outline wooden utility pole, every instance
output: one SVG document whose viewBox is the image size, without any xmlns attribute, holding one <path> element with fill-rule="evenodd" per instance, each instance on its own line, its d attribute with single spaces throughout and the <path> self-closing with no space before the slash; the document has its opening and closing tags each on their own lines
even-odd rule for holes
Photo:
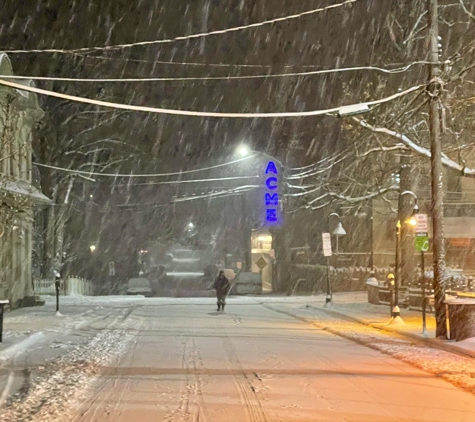
<svg viewBox="0 0 475 422">
<path fill-rule="evenodd" d="M 443 82 L 440 77 L 441 73 L 439 62 L 438 0 L 427 0 L 430 51 L 429 78 L 427 89 L 427 93 L 429 97 L 429 121 L 431 148 L 431 183 L 432 205 L 433 239 L 433 260 L 434 274 L 433 285 L 435 298 L 436 338 L 447 338 L 446 311 L 444 302 L 445 298 L 445 282 L 444 278 L 445 268 L 445 249 L 443 227 L 444 214 L 443 191 L 443 178 L 441 138 L 441 124 L 440 120 L 441 114 Z"/>
</svg>

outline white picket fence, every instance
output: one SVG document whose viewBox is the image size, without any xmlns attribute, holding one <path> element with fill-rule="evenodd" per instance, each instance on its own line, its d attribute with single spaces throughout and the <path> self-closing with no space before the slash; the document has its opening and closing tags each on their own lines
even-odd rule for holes
<svg viewBox="0 0 475 422">
<path fill-rule="evenodd" d="M 89 296 L 93 296 L 93 285 L 91 281 L 80 277 L 69 277 L 64 280 L 61 280 L 60 291 L 60 295 L 72 296 L 76 295 Z M 35 295 L 56 295 L 55 284 L 55 279 L 36 279 L 33 281 L 34 291 Z"/>
</svg>

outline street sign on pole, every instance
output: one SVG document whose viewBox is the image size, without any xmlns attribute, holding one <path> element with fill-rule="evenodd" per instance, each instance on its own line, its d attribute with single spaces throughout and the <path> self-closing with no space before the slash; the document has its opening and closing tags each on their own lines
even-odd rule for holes
<svg viewBox="0 0 475 422">
<path fill-rule="evenodd" d="M 428 233 L 426 232 L 424 233 L 417 233 L 415 239 L 415 247 L 417 252 L 427 252 L 429 249 L 429 240 Z"/>
<path fill-rule="evenodd" d="M 330 257 L 332 256 L 331 237 L 330 233 L 322 233 L 323 251 L 324 256 L 326 257 Z"/>
<path fill-rule="evenodd" d="M 262 256 L 255 262 L 259 269 L 262 270 L 267 266 L 267 262 Z"/>
<path fill-rule="evenodd" d="M 423 233 L 427 234 L 429 230 L 428 227 L 428 218 L 427 214 L 415 214 L 414 217 L 416 221 L 415 233 L 418 234 L 423 234 Z"/>
</svg>

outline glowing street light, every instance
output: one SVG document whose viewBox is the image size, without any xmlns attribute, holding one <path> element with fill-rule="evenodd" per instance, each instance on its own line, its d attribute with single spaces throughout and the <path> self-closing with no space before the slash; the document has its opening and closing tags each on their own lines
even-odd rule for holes
<svg viewBox="0 0 475 422">
<path fill-rule="evenodd" d="M 251 150 L 246 145 L 242 144 L 237 148 L 237 152 L 240 156 L 244 157 L 248 156 Z"/>
<path fill-rule="evenodd" d="M 328 222 L 330 218 L 331 217 L 335 216 L 339 219 L 337 227 L 333 230 L 332 234 L 336 237 L 336 247 L 335 254 L 338 255 L 338 245 L 339 237 L 345 236 L 347 233 L 345 229 L 343 227 L 341 222 L 341 218 L 342 218 L 339 214 L 335 213 L 331 213 L 327 218 Z"/>
<path fill-rule="evenodd" d="M 237 147 L 235 154 L 243 158 L 251 156 L 261 156 L 276 162 L 277 163 L 281 166 L 284 167 L 282 161 L 273 156 L 262 151 L 257 151 L 252 149 L 248 146 L 244 144 L 242 144 Z"/>
<path fill-rule="evenodd" d="M 94 245 L 90 245 L 90 247 L 89 248 L 92 253 L 96 250 L 96 246 Z"/>
</svg>

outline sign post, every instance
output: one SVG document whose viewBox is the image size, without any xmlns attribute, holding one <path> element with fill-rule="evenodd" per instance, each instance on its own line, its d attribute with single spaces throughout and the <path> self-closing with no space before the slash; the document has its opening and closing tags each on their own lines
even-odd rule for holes
<svg viewBox="0 0 475 422">
<path fill-rule="evenodd" d="M 426 309 L 427 305 L 426 288 L 425 265 L 425 254 L 429 249 L 428 224 L 428 218 L 427 214 L 415 214 L 416 222 L 417 222 L 416 227 L 415 247 L 417 252 L 420 252 L 421 256 L 421 268 L 422 282 L 421 286 L 422 300 L 422 333 L 424 337 L 428 337 L 426 322 Z"/>
<path fill-rule="evenodd" d="M 61 277 L 59 272 L 57 271 L 55 271 L 55 282 L 56 302 L 56 315 L 59 316 L 60 316 L 59 307 L 59 299 L 61 284 Z"/>
<path fill-rule="evenodd" d="M 9 300 L 0 300 L 0 343 L 2 343 L 3 337 L 3 325 L 4 311 L 4 307 L 9 304 Z"/>
<path fill-rule="evenodd" d="M 330 280 L 330 257 L 332 256 L 331 237 L 330 233 L 322 233 L 323 253 L 327 260 L 327 291 L 326 296 L 325 307 L 330 306 L 333 304 L 332 295 Z"/>
<path fill-rule="evenodd" d="M 263 269 L 267 266 L 267 262 L 262 256 L 255 262 L 259 269 L 259 274 L 261 278 L 261 284 L 262 282 Z"/>
</svg>

